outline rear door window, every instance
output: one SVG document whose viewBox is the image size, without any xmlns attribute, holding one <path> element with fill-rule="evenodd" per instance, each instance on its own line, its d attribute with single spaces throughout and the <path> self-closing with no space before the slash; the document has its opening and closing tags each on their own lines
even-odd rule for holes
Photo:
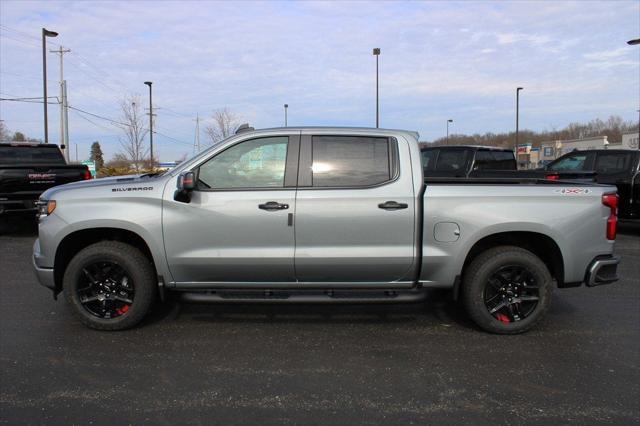
<svg viewBox="0 0 640 426">
<path fill-rule="evenodd" d="M 632 155 L 625 153 L 599 153 L 597 156 L 595 169 L 598 174 L 613 174 L 622 173 L 628 170 L 629 166 L 629 159 Z"/>
<path fill-rule="evenodd" d="M 313 136 L 312 141 L 312 187 L 340 187 L 369 186 L 382 183 L 391 179 L 390 148 L 389 140 L 387 138 L 339 136 Z"/>
<path fill-rule="evenodd" d="M 442 149 L 439 154 L 435 170 L 440 171 L 464 171 L 469 157 L 469 150 L 465 150 L 457 149 L 453 150 L 449 149 Z"/>
<path fill-rule="evenodd" d="M 476 154 L 474 166 L 474 170 L 514 170 L 517 168 L 513 154 L 511 152 L 503 151 L 479 150 Z"/>
</svg>

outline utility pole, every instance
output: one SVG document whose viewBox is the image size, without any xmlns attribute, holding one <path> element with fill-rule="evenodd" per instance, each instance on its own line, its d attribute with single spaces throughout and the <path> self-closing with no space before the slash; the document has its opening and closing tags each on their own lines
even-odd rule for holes
<svg viewBox="0 0 640 426">
<path fill-rule="evenodd" d="M 60 98 L 59 102 L 60 106 L 60 142 L 61 148 L 65 154 L 67 160 L 69 162 L 68 147 L 65 143 L 65 126 L 64 119 L 65 121 L 64 100 L 64 90 L 63 83 L 64 79 L 63 68 L 63 57 L 64 53 L 68 53 L 72 51 L 69 49 L 64 49 L 62 45 L 58 50 L 50 50 L 51 53 L 58 53 L 60 57 Z"/>
<path fill-rule="evenodd" d="M 152 170 L 155 166 L 154 163 L 153 140 L 153 119 L 154 113 L 153 115 L 152 94 L 152 81 L 146 81 L 143 83 L 149 87 L 149 125 L 150 133 L 149 131 L 150 139 L 150 150 L 151 166 Z"/>
<path fill-rule="evenodd" d="M 64 112 L 64 142 L 66 149 L 66 156 L 68 162 L 69 160 L 69 135 L 68 112 L 68 103 L 67 88 L 67 84 L 66 80 L 63 80 L 63 97 L 62 102 L 63 100 L 62 108 Z"/>
<path fill-rule="evenodd" d="M 195 120 L 196 124 L 195 134 L 194 143 L 194 154 L 199 153 L 200 151 L 200 134 L 199 125 L 200 121 L 199 114 L 197 114 L 197 116 Z"/>
</svg>

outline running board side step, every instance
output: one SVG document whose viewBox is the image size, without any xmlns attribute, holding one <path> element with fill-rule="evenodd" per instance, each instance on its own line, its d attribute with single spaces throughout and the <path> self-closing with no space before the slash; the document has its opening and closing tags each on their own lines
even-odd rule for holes
<svg viewBox="0 0 640 426">
<path fill-rule="evenodd" d="M 231 291 L 227 290 L 200 292 L 180 292 L 182 301 L 192 303 L 224 303 L 231 304 L 235 303 L 248 304 L 281 304 L 290 303 L 313 304 L 346 304 L 371 303 L 375 304 L 394 303 L 413 303 L 425 301 L 428 292 L 422 288 L 408 291 L 385 290 L 375 291 L 348 290 L 302 291 L 267 290 L 263 291 L 249 290 L 239 290 Z"/>
</svg>

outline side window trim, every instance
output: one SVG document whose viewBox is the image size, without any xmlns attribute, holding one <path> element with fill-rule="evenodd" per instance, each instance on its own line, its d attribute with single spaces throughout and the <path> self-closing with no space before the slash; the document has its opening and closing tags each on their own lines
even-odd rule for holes
<svg viewBox="0 0 640 426">
<path fill-rule="evenodd" d="M 391 137 L 385 138 L 388 140 L 390 169 L 390 178 L 383 182 L 371 185 L 353 186 L 338 186 L 312 187 L 312 166 L 313 162 L 312 141 L 312 136 L 333 136 L 340 137 L 346 135 L 326 135 L 302 135 L 300 143 L 300 157 L 298 173 L 298 189 L 323 190 L 345 190 L 374 188 L 387 185 L 397 180 L 400 175 L 398 148 L 398 143 L 396 137 Z M 354 136 L 370 137 L 370 135 L 356 135 Z"/>
<path fill-rule="evenodd" d="M 273 136 L 262 136 L 241 140 L 231 145 L 211 156 L 207 158 L 192 169 L 195 172 L 197 184 L 195 190 L 203 192 L 230 192 L 253 191 L 280 191 L 295 188 L 297 183 L 298 166 L 300 147 L 300 134 L 295 134 L 273 135 L 288 138 L 287 151 L 287 156 L 285 162 L 284 186 L 280 187 L 253 187 L 231 188 L 209 188 L 201 187 L 199 183 L 199 175 L 201 167 L 215 157 L 232 148 L 242 143 L 264 138 L 273 137 Z"/>
</svg>

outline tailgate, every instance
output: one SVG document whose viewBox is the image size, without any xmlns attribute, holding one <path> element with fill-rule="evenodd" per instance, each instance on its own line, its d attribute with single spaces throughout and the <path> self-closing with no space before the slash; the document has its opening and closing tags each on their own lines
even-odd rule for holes
<svg viewBox="0 0 640 426">
<path fill-rule="evenodd" d="M 86 166 L 48 165 L 31 165 L 23 166 L 0 166 L 0 194 L 40 193 L 51 187 L 85 179 L 86 170 L 88 170 Z"/>
</svg>

